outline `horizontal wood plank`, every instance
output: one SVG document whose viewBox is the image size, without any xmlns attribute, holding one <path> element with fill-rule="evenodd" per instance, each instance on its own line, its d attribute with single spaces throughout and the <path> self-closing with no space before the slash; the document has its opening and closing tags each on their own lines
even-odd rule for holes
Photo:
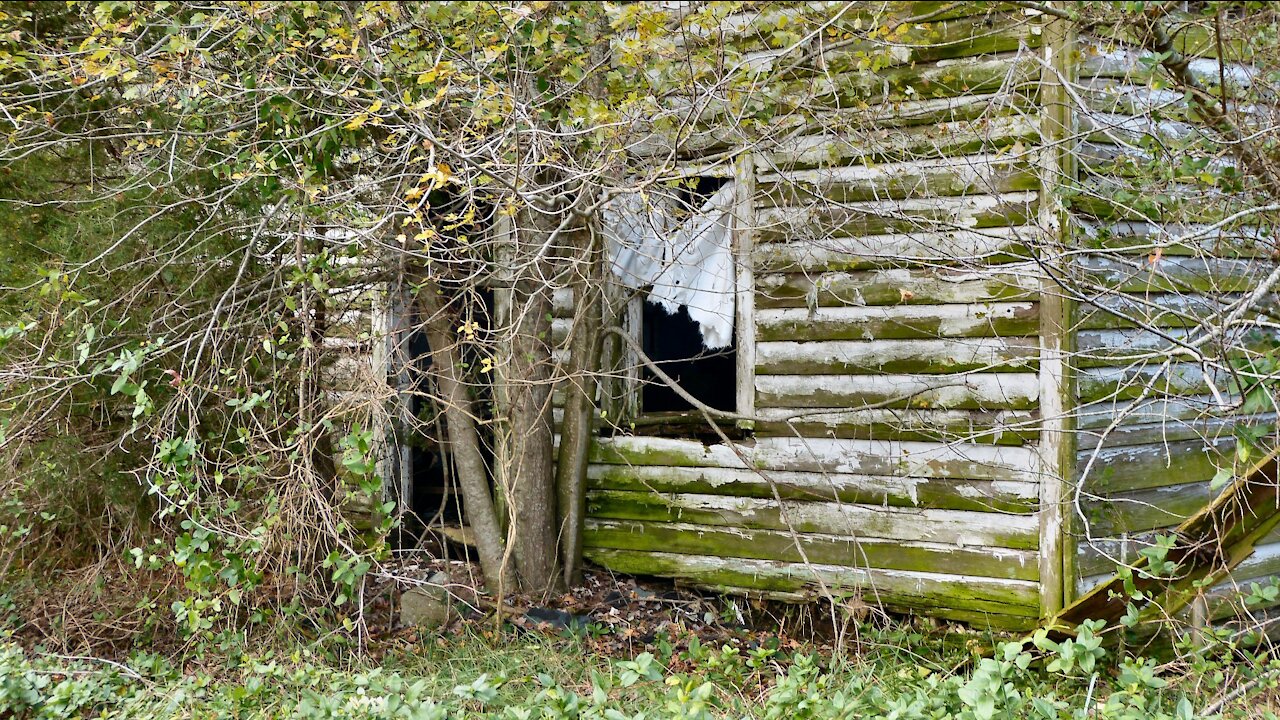
<svg viewBox="0 0 1280 720">
<path fill-rule="evenodd" d="M 678 523 L 661 523 L 618 520 L 589 519 L 585 525 L 584 542 L 585 547 L 769 560 L 788 562 L 807 562 L 846 567 L 932 572 L 945 568 L 951 574 L 1033 581 L 1039 579 L 1035 551 L 998 548 L 973 548 L 931 543 L 904 542 L 811 533 L 793 535 L 785 531 L 719 527 Z"/>
</svg>

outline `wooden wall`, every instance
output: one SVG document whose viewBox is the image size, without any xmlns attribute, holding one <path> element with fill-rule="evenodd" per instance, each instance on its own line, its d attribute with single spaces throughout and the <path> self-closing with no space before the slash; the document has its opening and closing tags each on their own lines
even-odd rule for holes
<svg viewBox="0 0 1280 720">
<path fill-rule="evenodd" d="M 754 436 L 731 445 L 632 434 L 601 440 L 590 468 L 586 545 L 588 558 L 619 571 L 672 576 L 694 585 L 760 592 L 788 598 L 853 595 L 892 608 L 1007 627 L 1027 627 L 1040 613 L 1040 405 L 1039 273 L 1028 246 L 1036 244 L 1040 174 L 1035 161 L 1040 119 L 1034 105 L 1042 20 L 1018 12 L 989 14 L 977 3 L 930 22 L 912 25 L 892 66 L 873 74 L 832 56 L 826 66 L 840 71 L 801 79 L 820 111 L 799 134 L 752 154 L 754 198 L 737 238 L 750 244 L 754 342 Z"/>
<path fill-rule="evenodd" d="M 1198 133 L 1180 93 L 1160 87 L 1160 76 L 1141 63 L 1137 51 L 1116 42 L 1094 38 L 1081 41 L 1080 88 L 1089 110 L 1079 113 L 1080 194 L 1073 198 L 1073 239 L 1080 251 L 1072 271 L 1088 289 L 1074 316 L 1077 346 L 1078 449 L 1074 479 L 1081 491 L 1071 498 L 1080 514 L 1073 528 L 1078 589 L 1083 590 L 1151 544 L 1152 537 L 1204 506 L 1217 492 L 1212 480 L 1219 468 L 1232 468 L 1238 428 L 1275 423 L 1275 414 L 1246 415 L 1239 406 L 1240 387 L 1229 366 L 1274 343 L 1274 332 L 1226 328 L 1222 343 L 1214 342 L 1169 360 L 1166 351 L 1215 327 L 1204 319 L 1220 317 L 1275 268 L 1261 230 L 1242 221 L 1209 231 L 1209 225 L 1255 201 L 1248 196 L 1224 194 L 1190 171 L 1153 185 L 1149 179 L 1152 163 L 1177 167 L 1198 157 L 1194 146 L 1183 149 Z M 1235 573 L 1233 582 L 1209 592 L 1213 615 L 1229 614 L 1229 586 L 1280 572 L 1280 537 L 1273 537 Z M 1213 171 L 1231 161 L 1219 159 L 1206 169 Z M 1201 61 L 1200 71 L 1208 71 L 1213 61 Z M 1224 355 L 1221 343 L 1238 350 Z"/>
<path fill-rule="evenodd" d="M 1147 545 L 1152 536 L 1208 502 L 1217 468 L 1230 466 L 1236 427 L 1276 422 L 1273 413 L 1245 418 L 1229 409 L 1239 394 L 1220 362 L 1158 356 L 1252 288 L 1275 264 L 1246 240 L 1262 231 L 1234 224 L 1186 243 L 1168 237 L 1195 233 L 1220 217 L 1222 205 L 1194 202 L 1203 189 L 1176 177 L 1157 195 L 1134 191 L 1149 138 L 1171 143 L 1195 133 L 1177 94 L 1150 86 L 1153 76 L 1129 49 L 1096 39 L 1048 39 L 1046 19 L 1016 7 L 919 2 L 869 4 L 842 17 L 843 23 L 931 15 L 895 34 L 891 64 L 873 71 L 858 67 L 858 42 L 822 56 L 823 69 L 793 79 L 814 112 L 780 121 L 777 136 L 707 173 L 734 175 L 748 187 L 734 233 L 743 259 L 739 317 L 746 320 L 741 411 L 757 419 L 727 443 L 651 434 L 627 415 L 592 450 L 585 543 L 587 558 L 619 572 L 666 576 L 697 586 L 795 600 L 826 596 L 999 627 L 1025 628 Z M 687 142 L 689 167 L 741 140 L 730 128 L 710 126 Z M 1236 572 L 1236 583 L 1280 572 L 1280 537 L 1274 537 Z M 1088 106 L 1054 129 L 1052 103 L 1080 100 Z M 1061 87 L 1062 56 L 1047 50 L 1061 40 L 1071 49 L 1070 92 Z M 562 342 L 572 302 L 559 292 L 553 334 Z M 1212 613 L 1226 614 L 1232 595 L 1225 586 L 1211 591 Z M 1067 272 L 1075 291 L 1064 296 L 1043 270 Z M 1227 341 L 1260 349 L 1275 338 L 1230 336 Z M 1054 160 L 1050 148 L 1068 148 L 1073 168 Z M 628 403 L 606 403 L 611 425 Z M 1064 374 L 1057 346 L 1071 355 Z"/>
</svg>

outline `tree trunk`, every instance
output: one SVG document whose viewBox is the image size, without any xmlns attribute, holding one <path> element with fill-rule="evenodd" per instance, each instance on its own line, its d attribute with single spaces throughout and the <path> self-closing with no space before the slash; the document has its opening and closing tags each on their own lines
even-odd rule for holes
<svg viewBox="0 0 1280 720">
<path fill-rule="evenodd" d="M 556 498 L 553 467 L 552 389 L 553 363 L 550 342 L 551 329 L 552 291 L 542 271 L 549 270 L 545 257 L 538 258 L 556 217 L 529 208 L 518 213 L 511 238 L 513 267 L 520 268 L 516 277 L 510 277 L 510 317 L 497 329 L 507 335 L 504 354 L 500 352 L 495 390 L 495 413 L 501 437 L 495 444 L 495 474 L 508 499 L 509 539 L 524 591 L 545 596 L 559 588 Z"/>
<path fill-rule="evenodd" d="M 481 451 L 480 435 L 477 428 L 475 407 L 459 374 L 461 363 L 454 331 L 457 321 L 456 315 L 448 310 L 436 283 L 424 283 L 417 297 L 420 310 L 424 318 L 432 357 L 431 369 L 443 402 L 450 451 L 462 492 L 467 520 L 473 534 L 483 570 L 490 589 L 501 594 L 504 588 L 518 587 L 518 579 L 513 576 L 506 564 L 506 545 L 494 508 L 488 473 Z"/>
<path fill-rule="evenodd" d="M 596 377 L 600 366 L 602 314 L 602 284 L 598 230 L 597 223 L 592 223 L 586 232 L 580 234 L 586 262 L 580 281 L 574 286 L 575 317 L 566 382 L 566 395 L 556 470 L 561 558 L 564 584 L 571 586 L 581 583 L 582 539 L 585 510 L 585 486 L 588 454 L 594 433 Z"/>
</svg>

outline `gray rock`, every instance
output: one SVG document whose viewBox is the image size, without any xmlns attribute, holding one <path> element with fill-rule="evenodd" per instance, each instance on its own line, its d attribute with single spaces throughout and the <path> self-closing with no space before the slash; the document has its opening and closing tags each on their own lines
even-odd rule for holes
<svg viewBox="0 0 1280 720">
<path fill-rule="evenodd" d="M 428 579 L 427 584 L 414 587 L 402 593 L 401 597 L 400 618 L 402 625 L 429 628 L 442 626 L 456 616 L 449 594 L 445 587 L 451 579 L 444 573 L 436 573 Z"/>
</svg>

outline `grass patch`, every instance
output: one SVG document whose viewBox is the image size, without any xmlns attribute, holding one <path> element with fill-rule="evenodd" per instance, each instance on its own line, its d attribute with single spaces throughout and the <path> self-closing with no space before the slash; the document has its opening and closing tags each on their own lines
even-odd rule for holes
<svg viewBox="0 0 1280 720">
<path fill-rule="evenodd" d="M 212 665 L 207 652 L 202 663 L 180 666 L 155 655 L 137 654 L 122 663 L 44 654 L 7 641 L 0 645 L 0 717 L 16 719 L 90 717 L 127 718 L 212 717 L 259 718 L 510 718 L 597 718 L 608 720 L 743 718 L 860 718 L 990 720 L 1001 718 L 1085 719 L 1093 718 L 1189 720 L 1210 709 L 1227 717 L 1274 718 L 1274 677 L 1280 665 L 1263 653 L 1242 662 L 1239 652 L 1202 654 L 1197 660 L 1158 663 L 1154 660 L 1118 657 L 1082 638 L 1078 646 L 1033 654 L 1014 643 L 999 644 L 993 657 L 983 659 L 975 651 L 985 638 L 947 630 L 929 631 L 907 624 L 860 626 L 856 650 L 835 657 L 804 643 L 731 640 L 718 645 L 704 644 L 673 624 L 671 632 L 630 658 L 595 654 L 590 634 L 495 633 L 472 625 L 447 635 L 380 649 L 379 660 L 341 645 L 302 645 L 281 651 L 260 651 L 243 646 Z"/>
</svg>

